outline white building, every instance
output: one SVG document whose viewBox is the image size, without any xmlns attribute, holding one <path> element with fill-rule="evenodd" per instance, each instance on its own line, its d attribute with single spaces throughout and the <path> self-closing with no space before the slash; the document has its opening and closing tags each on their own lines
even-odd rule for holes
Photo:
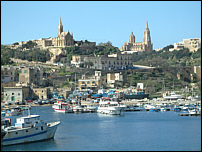
<svg viewBox="0 0 202 152">
<path fill-rule="evenodd" d="M 196 52 L 201 46 L 201 39 L 199 38 L 193 38 L 189 39 L 183 39 L 183 42 L 174 43 L 174 48 L 169 49 L 169 51 L 178 50 L 185 48 L 187 48 L 191 51 L 189 52 Z"/>
<path fill-rule="evenodd" d="M 123 76 L 121 72 L 119 73 L 107 73 L 107 83 L 110 87 L 114 87 L 116 82 L 123 82 Z"/>
</svg>

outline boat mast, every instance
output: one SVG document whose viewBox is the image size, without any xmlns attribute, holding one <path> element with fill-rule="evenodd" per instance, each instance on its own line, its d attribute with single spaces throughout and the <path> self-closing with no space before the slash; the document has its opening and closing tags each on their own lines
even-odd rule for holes
<svg viewBox="0 0 202 152">
<path fill-rule="evenodd" d="M 76 72 L 75 74 L 75 92 L 76 90 Z"/>
</svg>

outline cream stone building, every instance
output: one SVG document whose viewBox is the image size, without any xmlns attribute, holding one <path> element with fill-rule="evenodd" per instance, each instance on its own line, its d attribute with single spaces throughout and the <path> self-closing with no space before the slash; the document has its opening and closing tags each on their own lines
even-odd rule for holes
<svg viewBox="0 0 202 152">
<path fill-rule="evenodd" d="M 115 83 L 118 82 L 122 82 L 121 84 L 123 84 L 123 78 L 123 74 L 120 72 L 116 72 L 118 73 L 107 73 L 107 82 L 108 86 L 113 88 L 114 86 L 115 88 Z"/>
<path fill-rule="evenodd" d="M 94 56 L 82 55 L 72 56 L 72 59 L 71 64 L 77 67 L 79 67 L 83 64 L 90 62 L 92 63 L 92 66 L 86 66 L 86 68 L 96 69 L 101 70 L 113 70 L 120 69 L 128 67 L 132 67 L 133 65 L 132 59 L 132 55 L 131 54 L 127 54 L 115 53 L 117 54 L 105 55 L 100 55 Z"/>
<path fill-rule="evenodd" d="M 67 32 L 63 32 L 63 27 L 62 22 L 60 17 L 60 21 L 58 27 L 58 32 L 57 37 L 53 38 L 49 37 L 50 38 L 42 38 L 38 40 L 34 40 L 35 43 L 37 43 L 37 45 L 43 47 L 43 48 L 50 47 L 60 47 L 73 46 L 75 42 L 73 38 L 73 34 L 71 34 L 68 30 Z"/>
<path fill-rule="evenodd" d="M 143 42 L 135 42 L 135 37 L 132 31 L 131 34 L 129 37 L 129 42 L 125 42 L 121 49 L 120 50 L 122 51 L 126 51 L 128 54 L 131 50 L 131 52 L 135 52 L 136 50 L 136 52 L 151 51 L 153 50 L 153 43 L 152 45 L 151 40 L 150 31 L 148 27 L 148 22 L 146 22 L 146 29 L 145 27 Z"/>
<path fill-rule="evenodd" d="M 37 40 L 30 40 L 26 42 L 18 42 L 20 43 L 13 45 L 15 44 L 9 45 L 11 49 L 16 49 L 23 46 L 24 45 L 28 42 L 31 41 L 37 44 L 38 45 L 34 46 L 35 48 L 46 49 L 51 53 L 51 58 L 50 62 L 53 62 L 56 58 L 56 56 L 60 54 L 65 50 L 62 49 L 66 47 L 77 46 L 95 46 L 96 44 L 96 42 L 90 42 L 86 40 L 84 41 L 75 41 L 73 37 L 73 33 L 68 32 L 70 31 L 65 32 L 63 31 L 63 27 L 62 22 L 60 17 L 59 25 L 58 26 L 58 30 L 57 37 L 51 38 L 53 37 L 45 38 L 41 38 Z M 23 48 L 23 50 L 26 50 L 28 48 Z"/>
<path fill-rule="evenodd" d="M 50 88 L 33 88 L 33 91 L 34 95 L 38 96 L 38 98 L 43 100 L 44 99 L 45 100 L 50 98 Z"/>
<path fill-rule="evenodd" d="M 174 43 L 174 48 L 169 49 L 169 51 L 178 50 L 185 48 L 188 48 L 190 52 L 196 52 L 201 46 L 201 39 L 199 38 L 192 38 L 190 39 L 183 39 L 183 42 Z"/>
</svg>

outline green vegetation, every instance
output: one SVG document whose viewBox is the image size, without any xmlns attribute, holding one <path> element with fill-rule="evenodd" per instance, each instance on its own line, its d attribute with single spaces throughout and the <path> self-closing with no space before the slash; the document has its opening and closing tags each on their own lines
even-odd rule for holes
<svg viewBox="0 0 202 152">
<path fill-rule="evenodd" d="M 3 45 L 1 45 L 1 65 L 5 65 L 12 64 L 12 61 L 9 59 L 14 56 L 14 50 L 11 49 Z"/>
<path fill-rule="evenodd" d="M 96 46 L 77 46 L 67 47 L 63 49 L 64 53 L 56 57 L 55 63 L 56 62 L 60 62 L 61 58 L 67 58 L 67 62 L 70 63 L 71 60 L 73 55 L 105 55 L 112 54 L 118 52 L 120 52 L 120 50 L 116 47 L 113 46 L 111 42 L 107 41 L 109 42 L 103 43 L 101 43 Z M 89 64 L 91 65 L 90 62 Z"/>
<path fill-rule="evenodd" d="M 199 95 L 200 95 L 201 86 L 201 82 L 193 71 L 193 66 L 196 66 L 201 65 L 201 48 L 199 49 L 195 52 L 191 52 L 187 49 L 175 50 L 171 52 L 170 53 L 169 48 L 174 48 L 172 47 L 174 46 L 170 45 L 157 52 L 154 51 L 150 52 L 142 52 L 137 54 L 133 54 L 133 60 L 135 65 L 139 65 L 152 66 L 157 67 L 154 69 L 142 70 L 138 70 L 134 73 L 130 72 L 126 74 L 127 76 L 127 83 L 126 85 L 127 87 L 131 85 L 136 86 L 138 82 L 139 83 L 144 83 L 145 87 L 147 88 L 149 93 L 154 96 L 158 96 L 158 94 L 157 93 L 165 90 L 169 91 L 173 90 L 178 91 L 180 91 L 187 86 L 188 88 L 192 88 L 191 83 L 195 83 L 197 87 L 198 88 L 194 91 Z M 192 77 L 191 79 L 191 75 L 192 73 Z"/>
<path fill-rule="evenodd" d="M 24 51 L 23 51 L 20 49 L 11 49 L 6 46 L 2 45 L 1 46 L 1 65 L 13 64 L 12 63 L 10 59 L 11 58 L 16 58 L 24 60 L 32 61 L 36 61 L 45 62 L 50 60 L 50 54 L 48 50 L 41 50 L 38 48 L 34 48 Z"/>
<path fill-rule="evenodd" d="M 34 48 L 37 44 L 37 43 L 30 41 L 26 42 L 28 43 L 22 45 L 22 50 L 23 48 L 30 49 Z"/>
<path fill-rule="evenodd" d="M 172 46 L 170 45 L 157 52 L 155 51 L 149 52 L 145 52 L 133 54 L 133 58 L 134 64 L 147 65 L 145 66 L 165 67 L 172 66 L 170 67 L 183 66 L 189 66 L 200 65 L 201 59 L 201 49 L 197 49 L 199 50 L 195 52 L 190 52 L 187 48 L 179 50 L 180 51 L 175 50 L 171 52 L 169 50 Z"/>
</svg>

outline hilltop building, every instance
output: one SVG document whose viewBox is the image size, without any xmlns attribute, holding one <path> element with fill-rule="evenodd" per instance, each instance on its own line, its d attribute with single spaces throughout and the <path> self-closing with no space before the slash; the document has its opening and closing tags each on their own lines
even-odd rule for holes
<svg viewBox="0 0 202 152">
<path fill-rule="evenodd" d="M 186 48 L 188 48 L 190 52 L 196 52 L 201 46 L 201 39 L 199 38 L 193 38 L 189 39 L 183 39 L 183 40 L 182 42 L 174 43 L 174 48 L 169 49 L 169 51 L 178 50 Z"/>
<path fill-rule="evenodd" d="M 82 55 L 72 56 L 72 59 L 71 64 L 77 66 L 75 67 L 80 67 L 84 66 L 84 67 L 93 69 L 102 70 L 113 70 L 122 69 L 127 67 L 131 67 L 133 66 L 132 61 L 132 56 L 130 54 L 126 54 L 116 53 L 118 54 L 106 55 L 100 55 L 94 56 Z"/>
<path fill-rule="evenodd" d="M 125 51 L 124 52 L 126 51 L 127 53 L 131 52 L 135 52 L 152 51 L 153 49 L 153 43 L 152 45 L 151 40 L 150 31 L 148 27 L 148 22 L 146 22 L 146 29 L 145 27 L 143 42 L 135 42 L 135 37 L 132 31 L 131 34 L 129 37 L 129 42 L 125 42 L 123 46 L 122 47 L 121 51 Z"/>
<path fill-rule="evenodd" d="M 63 29 L 63 25 L 61 19 L 60 17 L 60 21 L 58 26 L 58 30 L 57 37 L 53 38 L 49 37 L 50 38 L 41 38 L 37 40 L 30 40 L 38 45 L 35 47 L 44 48 L 60 48 L 72 46 L 89 45 L 96 45 L 96 42 L 90 42 L 86 40 L 84 41 L 75 41 L 73 37 L 73 33 L 68 32 L 70 31 L 64 32 Z M 28 43 L 26 42 L 19 42 L 18 45 L 11 45 L 10 47 L 15 49 L 22 46 L 22 45 Z"/>
</svg>

